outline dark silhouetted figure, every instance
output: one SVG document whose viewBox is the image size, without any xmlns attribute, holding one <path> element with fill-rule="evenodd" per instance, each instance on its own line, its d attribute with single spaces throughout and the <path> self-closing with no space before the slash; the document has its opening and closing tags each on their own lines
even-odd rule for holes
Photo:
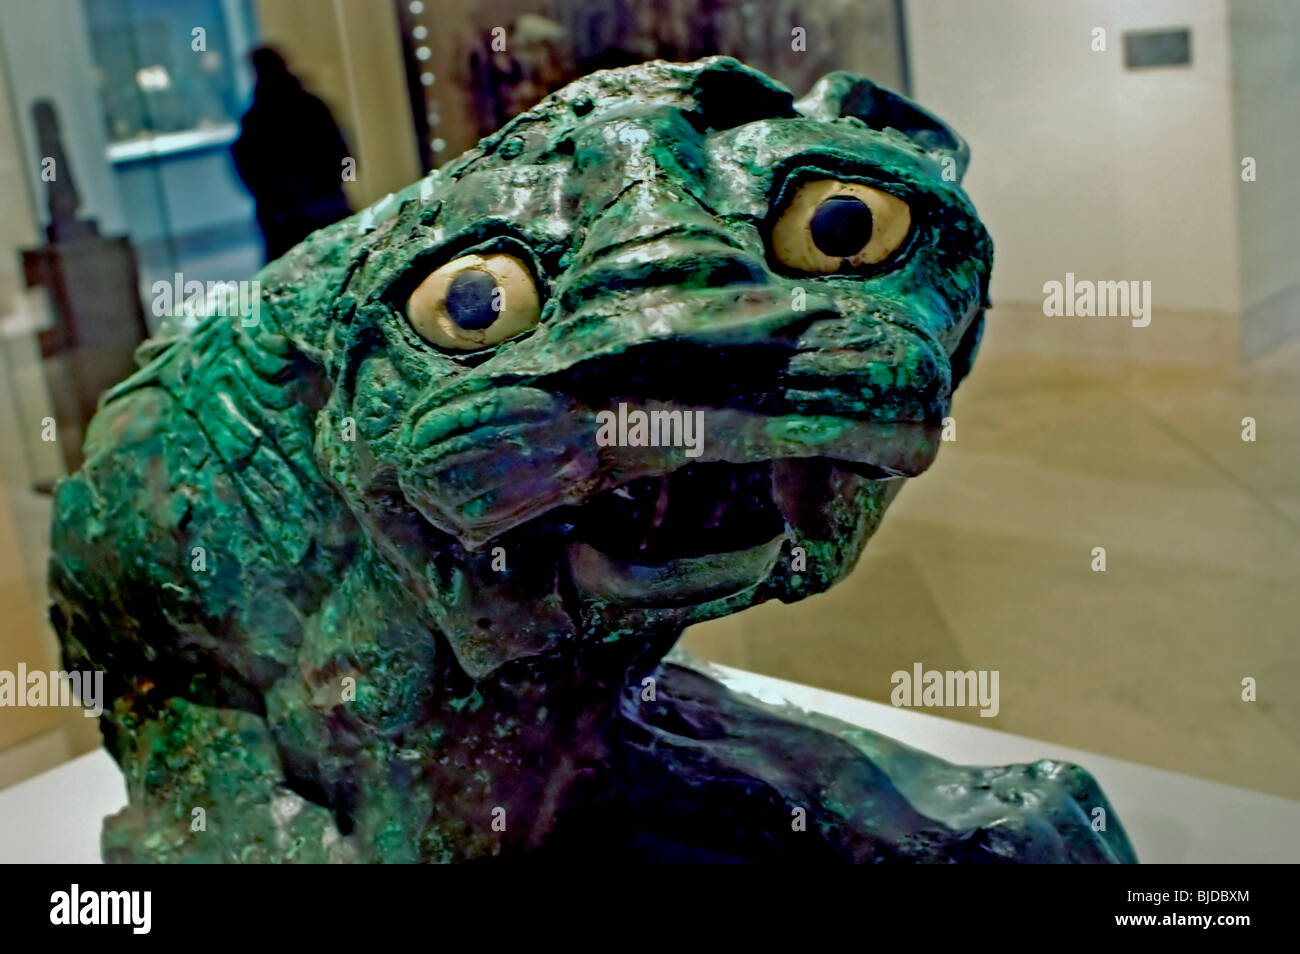
<svg viewBox="0 0 1300 954">
<path fill-rule="evenodd" d="M 241 133 L 231 150 L 237 172 L 256 202 L 256 216 L 265 241 L 267 261 L 278 258 L 312 232 L 349 215 L 351 211 L 341 184 L 349 149 L 326 104 L 303 88 L 299 80 L 289 71 L 282 57 L 270 47 L 259 47 L 250 56 L 257 77 L 250 108 L 242 118 Z"/>
</svg>

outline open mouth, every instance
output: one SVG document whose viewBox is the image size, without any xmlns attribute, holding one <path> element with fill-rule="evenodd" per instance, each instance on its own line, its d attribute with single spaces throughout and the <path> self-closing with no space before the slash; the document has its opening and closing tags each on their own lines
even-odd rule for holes
<svg viewBox="0 0 1300 954">
<path fill-rule="evenodd" d="M 787 541 L 836 541 L 861 534 L 857 522 L 877 520 L 901 479 L 922 473 L 938 450 L 939 427 L 927 420 L 867 416 L 859 406 L 853 416 L 793 413 L 775 415 L 751 408 L 703 406 L 651 400 L 621 399 L 605 407 L 589 408 L 595 447 L 564 463 L 555 477 L 545 454 L 534 467 L 507 419 L 494 419 L 484 441 L 514 441 L 511 460 L 521 462 L 518 486 L 466 496 L 480 487 L 479 475 L 493 481 L 515 476 L 493 458 L 490 446 L 441 452 L 429 483 L 416 467 L 409 484 L 399 476 L 397 488 L 440 534 L 451 534 L 472 552 L 517 529 L 520 546 L 540 537 L 567 556 L 566 597 L 630 607 L 694 606 L 749 592 L 770 579 Z M 564 436 L 546 452 L 570 452 Z M 822 566 L 817 580 L 830 579 Z M 786 591 L 776 579 L 774 593 Z"/>
<path fill-rule="evenodd" d="M 786 530 L 785 521 L 773 500 L 771 462 L 738 464 L 716 463 L 692 464 L 666 475 L 640 479 L 591 497 L 582 507 L 568 551 L 572 582 L 588 595 L 641 606 L 680 606 L 721 598 L 744 590 L 766 578 L 779 554 Z"/>
<path fill-rule="evenodd" d="M 676 559 L 743 550 L 766 542 L 785 531 L 784 519 L 773 501 L 771 463 L 765 461 L 751 464 L 705 463 L 688 465 L 666 475 L 640 479 L 593 496 L 581 507 L 576 537 L 618 561 L 641 565 L 660 565 Z"/>
<path fill-rule="evenodd" d="M 773 465 L 771 460 L 752 463 L 707 462 L 690 464 L 668 474 L 635 480 L 591 497 L 576 511 L 568 553 L 572 580 L 579 590 L 588 595 L 641 606 L 682 606 L 725 597 L 752 587 L 767 577 L 779 555 L 789 528 L 773 490 Z M 866 464 L 852 468 L 868 480 L 889 476 L 885 472 Z"/>
</svg>

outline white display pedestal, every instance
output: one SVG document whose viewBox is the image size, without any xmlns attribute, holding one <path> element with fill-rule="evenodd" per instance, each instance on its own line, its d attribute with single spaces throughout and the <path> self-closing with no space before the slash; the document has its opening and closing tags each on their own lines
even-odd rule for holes
<svg viewBox="0 0 1300 954">
<path fill-rule="evenodd" d="M 1263 862 L 1292 864 L 1300 860 L 1300 803 L 933 716 L 731 669 L 711 668 L 729 687 L 769 702 L 784 702 L 871 729 L 955 763 L 988 765 L 1027 762 L 1048 758 L 1079 763 L 1094 775 L 1124 824 L 1141 860 L 1147 863 Z M 101 749 L 0 792 L 0 861 L 34 863 L 94 863 L 99 861 L 100 820 L 125 805 L 124 782 L 109 754 Z"/>
</svg>

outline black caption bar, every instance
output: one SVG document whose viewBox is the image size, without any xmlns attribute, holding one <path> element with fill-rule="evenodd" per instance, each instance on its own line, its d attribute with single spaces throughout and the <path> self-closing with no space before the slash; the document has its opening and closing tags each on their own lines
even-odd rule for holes
<svg viewBox="0 0 1300 954">
<path fill-rule="evenodd" d="M 66 937 L 111 939 L 124 944 L 202 940 L 205 944 L 339 943 L 351 937 L 372 943 L 390 930 L 417 929 L 432 942 L 462 934 L 468 926 L 493 934 L 527 910 L 532 928 L 548 926 L 586 933 L 610 924 L 616 938 L 632 923 L 649 938 L 662 929 L 679 937 L 702 919 L 729 936 L 769 928 L 776 920 L 814 932 L 834 922 L 867 936 L 892 924 L 969 925 L 992 939 L 1003 927 L 1023 937 L 1026 930 L 1115 935 L 1163 935 L 1182 940 L 1194 934 L 1224 941 L 1261 928 L 1276 930 L 1284 925 L 1293 872 L 1281 866 L 1165 866 L 1088 868 L 895 868 L 717 871 L 574 867 L 550 871 L 539 865 L 477 864 L 458 868 L 198 867 L 164 869 L 49 866 L 5 869 L 11 888 L 0 896 L 0 920 L 8 951 L 25 952 L 28 944 Z"/>
</svg>

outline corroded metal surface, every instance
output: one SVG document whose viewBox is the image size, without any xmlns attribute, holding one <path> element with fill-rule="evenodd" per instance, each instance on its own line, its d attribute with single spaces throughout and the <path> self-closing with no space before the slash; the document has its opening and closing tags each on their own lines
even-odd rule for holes
<svg viewBox="0 0 1300 954">
<path fill-rule="evenodd" d="M 697 671 L 661 661 L 685 626 L 774 598 L 790 602 L 821 591 L 848 573 L 902 481 L 929 465 L 953 388 L 970 367 L 982 324 L 993 249 L 960 184 L 967 148 L 944 124 L 903 99 L 848 74 L 830 74 L 803 100 L 731 59 L 597 72 L 561 90 L 428 178 L 309 239 L 263 271 L 256 314 L 173 319 L 144 351 L 141 370 L 106 396 L 86 444 L 87 465 L 58 486 L 51 572 L 53 615 L 70 666 L 105 670 L 112 707 L 102 720 L 108 746 L 126 773 L 131 804 L 105 824 L 109 860 L 447 861 L 516 856 L 672 859 L 1133 860 L 1120 824 L 1086 772 L 1051 762 L 987 770 L 952 766 L 865 731 L 742 699 Z M 636 429 L 638 419 L 665 426 L 658 446 Z M 1106 808 L 1107 830 L 1091 828 L 1094 808 Z"/>
</svg>

